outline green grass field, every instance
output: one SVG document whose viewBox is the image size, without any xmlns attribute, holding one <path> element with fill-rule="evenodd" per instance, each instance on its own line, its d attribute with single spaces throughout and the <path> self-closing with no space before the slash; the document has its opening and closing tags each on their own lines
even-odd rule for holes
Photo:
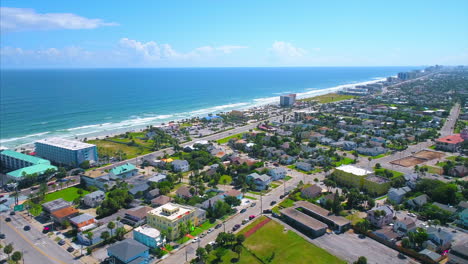
<svg viewBox="0 0 468 264">
<path fill-rule="evenodd" d="M 294 232 L 290 230 L 286 232 L 283 231 L 284 227 L 280 224 L 274 221 L 270 221 L 264 226 L 258 230 L 252 235 L 245 240 L 244 245 L 247 248 L 265 263 L 279 264 L 288 263 L 312 263 L 316 264 L 325 263 L 347 263 L 323 249 L 316 246 L 310 243 Z"/>
<path fill-rule="evenodd" d="M 61 198 L 62 198 L 67 201 L 72 201 L 78 197 L 79 197 L 78 193 L 77 192 L 81 188 L 74 187 L 70 187 L 65 189 L 64 189 L 51 193 L 46 194 L 44 201 L 45 202 L 47 202 Z M 89 192 L 83 189 L 81 189 L 83 191 L 83 196 L 89 193 Z"/>
<path fill-rule="evenodd" d="M 351 99 L 356 97 L 355 96 L 349 95 L 345 95 L 333 93 L 328 93 L 330 94 L 326 94 L 304 99 L 298 100 L 301 101 L 318 101 L 318 102 L 323 104 L 325 103 L 329 103 L 339 101 Z"/>
<path fill-rule="evenodd" d="M 222 256 L 221 260 L 217 260 L 215 255 L 215 251 L 214 251 L 209 255 L 207 263 L 212 264 L 230 264 L 234 263 L 239 264 L 263 264 L 259 260 L 254 257 L 251 253 L 244 248 L 240 256 L 240 258 L 238 261 L 238 254 L 230 250 L 229 249 L 225 250 L 225 254 Z M 219 249 L 217 250 L 221 250 L 223 249 Z"/>
<path fill-rule="evenodd" d="M 342 160 L 335 162 L 333 162 L 333 165 L 336 167 L 343 165 L 347 165 L 353 163 L 354 160 L 350 158 L 346 157 L 345 156 Z"/>
<path fill-rule="evenodd" d="M 432 174 L 437 174 L 441 175 L 443 174 L 443 170 L 442 168 L 431 166 L 425 165 L 423 166 L 422 167 L 422 168 L 426 168 L 428 169 L 427 173 Z"/>
<path fill-rule="evenodd" d="M 245 133 L 240 133 L 238 134 L 233 135 L 217 140 L 218 145 L 219 144 L 223 144 L 229 142 L 230 139 L 232 138 L 236 138 L 240 139 L 242 138 L 242 134 L 243 134 Z"/>
<path fill-rule="evenodd" d="M 98 150 L 99 153 L 105 155 L 109 156 L 118 157 L 118 155 L 116 154 L 119 150 L 126 154 L 126 156 L 121 158 L 126 158 L 128 159 L 133 158 L 137 156 L 146 154 L 151 153 L 151 150 L 146 148 L 135 146 L 129 146 L 125 144 L 120 144 L 115 142 L 111 142 L 103 140 L 88 140 L 87 143 L 94 144 L 97 146 Z"/>
</svg>

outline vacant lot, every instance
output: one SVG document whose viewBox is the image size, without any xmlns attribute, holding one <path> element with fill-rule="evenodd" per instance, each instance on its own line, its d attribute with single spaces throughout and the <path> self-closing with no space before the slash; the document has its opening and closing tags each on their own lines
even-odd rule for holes
<svg viewBox="0 0 468 264">
<path fill-rule="evenodd" d="M 151 150 L 147 148 L 139 146 L 130 146 L 123 143 L 119 143 L 102 140 L 88 140 L 87 143 L 94 144 L 98 147 L 98 153 L 101 155 L 105 155 L 111 157 L 118 157 L 124 159 L 128 159 L 133 158 L 137 156 L 146 154 L 151 153 Z"/>
<path fill-rule="evenodd" d="M 217 143 L 220 144 L 228 143 L 231 138 L 236 138 L 241 139 L 243 134 L 245 133 L 240 133 L 238 134 L 233 135 L 217 140 Z"/>
<path fill-rule="evenodd" d="M 75 187 L 70 187 L 65 189 L 64 189 L 51 193 L 46 194 L 44 201 L 45 202 L 47 202 L 55 200 L 61 198 L 65 199 L 64 200 L 72 202 L 75 199 L 79 197 L 78 190 L 82 190 L 82 196 L 83 196 L 89 193 L 88 191 Z"/>
<path fill-rule="evenodd" d="M 351 99 L 356 97 L 355 96 L 349 95 L 345 95 L 333 93 L 328 93 L 330 94 L 321 95 L 309 98 L 301 99 L 301 101 L 317 101 L 320 103 L 327 103 L 345 100 Z"/>
<path fill-rule="evenodd" d="M 426 160 L 420 158 L 412 157 L 414 156 L 409 156 L 404 158 L 396 160 L 390 162 L 391 164 L 398 165 L 404 167 L 409 167 L 414 166 L 421 163 L 426 162 Z"/>
<path fill-rule="evenodd" d="M 419 158 L 426 159 L 426 160 L 439 159 L 445 156 L 445 154 L 438 152 L 425 150 L 421 150 L 423 151 L 418 152 L 412 156 Z"/>
<path fill-rule="evenodd" d="M 310 243 L 294 232 L 290 230 L 284 232 L 284 227 L 280 224 L 274 221 L 270 221 L 265 225 L 247 238 L 244 244 L 248 249 L 265 263 L 312 263 L 316 264 L 325 263 L 346 263 L 346 262 L 318 247 Z M 254 226 L 256 223 L 252 223 Z"/>
</svg>

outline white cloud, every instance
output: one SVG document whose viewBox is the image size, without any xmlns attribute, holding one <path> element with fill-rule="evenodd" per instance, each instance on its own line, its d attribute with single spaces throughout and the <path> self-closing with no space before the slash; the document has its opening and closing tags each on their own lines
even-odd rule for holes
<svg viewBox="0 0 468 264">
<path fill-rule="evenodd" d="M 230 54 L 236 50 L 248 48 L 246 46 L 228 45 L 221 46 L 217 47 L 209 46 L 204 46 L 196 48 L 186 53 L 179 52 L 173 49 L 171 45 L 167 44 L 159 44 L 153 41 L 143 42 L 127 38 L 122 38 L 119 42 L 121 46 L 130 50 L 134 52 L 135 54 L 140 56 L 147 61 L 173 60 L 188 59 L 207 57 L 210 57 L 225 54 Z"/>
<path fill-rule="evenodd" d="M 289 58 L 297 58 L 304 57 L 308 52 L 304 49 L 296 47 L 291 43 L 282 41 L 275 41 L 272 45 L 272 46 L 269 50 L 272 54 L 278 57 L 286 59 Z"/>
<path fill-rule="evenodd" d="M 68 29 L 92 29 L 104 26 L 112 26 L 119 25 L 116 23 L 111 23 L 105 22 L 101 19 L 92 19 L 80 16 L 70 13 L 38 13 L 33 9 L 18 8 L 4 7 L 0 7 L 0 29 L 3 31 L 13 31 L 36 30 Z"/>
</svg>

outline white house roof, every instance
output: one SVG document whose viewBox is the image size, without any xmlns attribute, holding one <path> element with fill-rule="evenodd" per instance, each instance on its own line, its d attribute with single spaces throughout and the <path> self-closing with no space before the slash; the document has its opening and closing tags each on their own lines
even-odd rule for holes
<svg viewBox="0 0 468 264">
<path fill-rule="evenodd" d="M 338 167 L 335 169 L 339 170 L 356 175 L 361 176 L 363 176 L 371 174 L 372 172 L 368 170 L 351 165 L 343 165 Z"/>
</svg>

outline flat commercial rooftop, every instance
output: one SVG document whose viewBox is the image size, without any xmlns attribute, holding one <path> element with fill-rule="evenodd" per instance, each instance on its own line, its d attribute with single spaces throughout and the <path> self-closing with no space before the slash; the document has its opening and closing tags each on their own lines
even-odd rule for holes
<svg viewBox="0 0 468 264">
<path fill-rule="evenodd" d="M 361 176 L 363 176 L 371 174 L 372 172 L 368 170 L 351 165 L 343 165 L 338 167 L 335 169 L 339 170 L 356 175 Z"/>
<path fill-rule="evenodd" d="M 304 225 L 309 227 L 314 230 L 316 230 L 325 229 L 329 227 L 324 223 L 313 218 L 295 209 L 290 207 L 291 208 L 286 208 L 280 211 L 282 215 L 284 215 Z"/>
<path fill-rule="evenodd" d="M 324 218 L 335 223 L 335 224 L 339 226 L 343 226 L 348 224 L 351 222 L 345 218 L 340 216 L 330 215 L 330 211 L 327 210 L 321 207 L 306 201 L 299 201 L 295 203 L 295 208 L 300 207 L 307 209 L 312 212 L 319 215 Z"/>
<path fill-rule="evenodd" d="M 71 150 L 78 150 L 93 147 L 95 147 L 95 145 L 79 141 L 64 139 L 65 138 L 51 137 L 53 138 L 49 138 L 36 141 L 36 143 L 39 143 L 49 145 L 66 149 Z"/>
</svg>

